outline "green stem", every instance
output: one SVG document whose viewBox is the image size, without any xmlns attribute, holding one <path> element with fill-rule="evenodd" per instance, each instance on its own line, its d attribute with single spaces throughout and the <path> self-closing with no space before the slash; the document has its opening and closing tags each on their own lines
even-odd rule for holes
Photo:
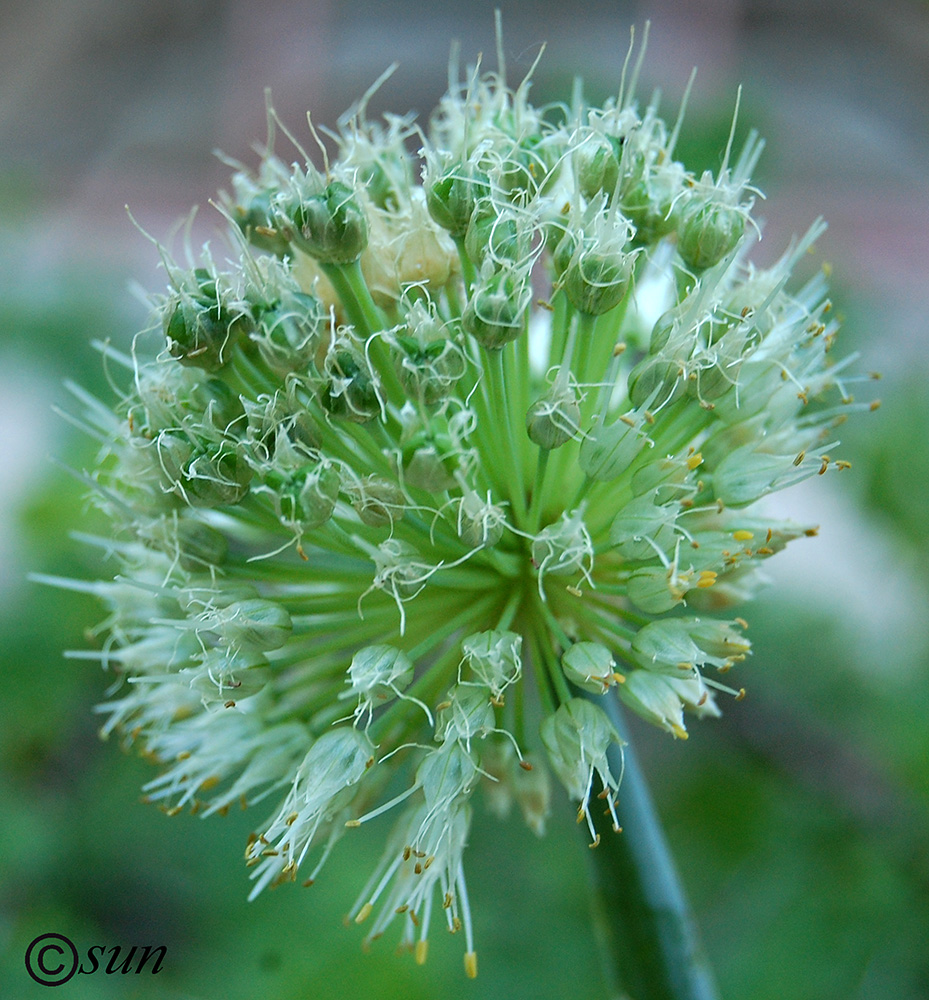
<svg viewBox="0 0 929 1000">
<path fill-rule="evenodd" d="M 597 815 L 594 819 L 601 835 L 599 847 L 589 853 L 595 890 L 595 921 L 609 981 L 619 980 L 625 995 L 634 1000 L 717 1000 L 718 995 L 711 969 L 700 944 L 696 925 L 684 893 L 617 699 L 588 696 L 606 711 L 626 745 L 623 749 L 615 743 L 607 752 L 611 772 L 624 775 L 615 806 L 623 832 L 614 834 L 609 819 Z"/>
</svg>

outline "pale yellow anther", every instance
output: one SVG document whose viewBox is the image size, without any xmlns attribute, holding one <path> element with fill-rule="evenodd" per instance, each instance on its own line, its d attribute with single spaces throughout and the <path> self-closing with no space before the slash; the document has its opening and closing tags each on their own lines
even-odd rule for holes
<svg viewBox="0 0 929 1000">
<path fill-rule="evenodd" d="M 690 470 L 696 469 L 703 461 L 703 457 L 700 452 L 696 452 L 689 456 L 686 462 L 687 465 Z"/>
<path fill-rule="evenodd" d="M 477 977 L 478 968 L 477 963 L 477 957 L 475 952 L 467 952 L 464 957 L 464 963 L 465 973 L 467 977 L 473 979 Z"/>
<path fill-rule="evenodd" d="M 414 957 L 416 964 L 423 965 L 426 963 L 428 955 L 428 940 L 420 940 L 416 942 L 414 950 Z"/>
<path fill-rule="evenodd" d="M 345 828 L 356 828 L 362 825 L 360 820 L 356 819 L 352 819 L 345 822 Z"/>
<path fill-rule="evenodd" d="M 613 352 L 612 352 L 614 357 L 618 357 L 626 351 L 627 347 L 626 342 L 619 342 L 614 345 Z"/>
<path fill-rule="evenodd" d="M 583 592 L 578 588 L 572 585 L 568 585 L 566 588 L 567 592 L 574 596 L 579 598 L 583 596 Z"/>
<path fill-rule="evenodd" d="M 748 530 L 740 529 L 733 532 L 733 538 L 738 541 L 747 541 L 754 538 L 754 533 Z"/>
<path fill-rule="evenodd" d="M 373 909 L 373 905 L 369 902 L 364 904 L 355 918 L 355 923 L 358 924 L 362 923 L 371 913 Z"/>
<path fill-rule="evenodd" d="M 685 729 L 680 725 L 672 722 L 671 727 L 673 735 L 677 738 L 685 740 L 688 739 L 689 735 Z"/>
</svg>

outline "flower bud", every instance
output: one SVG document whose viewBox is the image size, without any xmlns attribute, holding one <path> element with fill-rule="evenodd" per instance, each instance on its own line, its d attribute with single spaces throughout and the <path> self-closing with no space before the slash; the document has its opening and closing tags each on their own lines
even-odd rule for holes
<svg viewBox="0 0 929 1000">
<path fill-rule="evenodd" d="M 676 503 L 656 504 L 656 493 L 652 492 L 635 497 L 621 507 L 610 525 L 610 542 L 625 560 L 647 560 L 655 556 L 656 548 L 665 551 L 674 545 L 675 539 L 674 524 L 681 507 Z"/>
<path fill-rule="evenodd" d="M 635 254 L 624 252 L 621 247 L 625 241 L 605 241 L 599 237 L 579 237 L 569 229 L 555 251 L 555 260 L 564 264 L 560 280 L 568 299 L 575 308 L 584 313 L 598 315 L 608 312 L 621 302 L 630 287 Z M 629 234 L 623 229 L 624 236 Z"/>
<path fill-rule="evenodd" d="M 473 738 L 486 736 L 494 730 L 495 722 L 491 691 L 483 685 L 458 684 L 451 689 L 437 714 L 435 738 L 439 743 L 460 742 L 467 748 Z"/>
<path fill-rule="evenodd" d="M 355 494 L 352 505 L 363 523 L 372 527 L 383 527 L 401 519 L 407 506 L 406 500 L 402 491 L 397 484 L 375 475 L 371 475 L 363 478 L 357 487 L 345 487 Z"/>
<path fill-rule="evenodd" d="M 404 389 L 412 396 L 429 407 L 447 398 L 466 370 L 465 359 L 452 341 L 442 338 L 421 345 L 411 337 L 402 336 L 397 338 L 399 350 L 395 363 L 398 377 Z"/>
<path fill-rule="evenodd" d="M 564 513 L 561 520 L 541 530 L 532 543 L 532 560 L 538 571 L 540 588 L 544 574 L 569 575 L 587 571 L 593 557 L 593 546 L 582 517 L 577 513 L 570 516 Z"/>
<path fill-rule="evenodd" d="M 572 160 L 578 188 L 585 199 L 590 200 L 603 191 L 609 197 L 615 191 L 619 179 L 620 163 L 622 152 L 622 139 L 602 132 L 598 132 L 590 135 L 581 142 L 574 151 Z"/>
<path fill-rule="evenodd" d="M 581 441 L 578 457 L 578 463 L 587 476 L 594 480 L 612 480 L 623 474 L 640 452 L 648 439 L 642 428 L 645 418 L 633 410 L 607 426 L 598 422 Z"/>
<path fill-rule="evenodd" d="M 470 635 L 462 641 L 463 661 L 478 682 L 489 689 L 493 699 L 500 699 L 505 688 L 519 679 L 522 671 L 521 650 L 522 636 L 510 631 L 490 630 Z"/>
<path fill-rule="evenodd" d="M 686 623 L 681 619 L 672 618 L 664 620 L 651 622 L 639 629 L 632 641 L 631 648 L 639 663 L 647 669 L 666 670 L 692 670 L 698 662 L 702 662 L 701 652 L 691 637 Z"/>
<path fill-rule="evenodd" d="M 210 629 L 219 635 L 224 644 L 235 648 L 256 651 L 268 651 L 280 648 L 286 643 L 292 631 L 292 621 L 286 608 L 274 601 L 261 598 L 254 598 L 231 603 L 209 615 L 207 621 Z"/>
<path fill-rule="evenodd" d="M 627 595 L 634 605 L 647 614 L 663 614 L 682 602 L 688 588 L 672 583 L 670 571 L 662 567 L 643 567 L 632 572 L 627 580 Z"/>
<path fill-rule="evenodd" d="M 256 330 L 252 335 L 266 364 L 274 370 L 283 374 L 305 370 L 314 359 L 325 328 L 325 315 L 321 304 L 316 297 L 302 292 L 290 292 L 281 297 L 280 301 L 260 315 Z"/>
<path fill-rule="evenodd" d="M 436 179 L 426 181 L 425 188 L 427 210 L 435 222 L 457 239 L 464 237 L 478 200 L 486 194 L 489 188 L 489 182 L 485 175 L 476 171 L 469 165 L 460 164 L 446 170 Z"/>
<path fill-rule="evenodd" d="M 276 218 L 284 235 L 289 235 L 299 248 L 322 264 L 344 266 L 357 260 L 367 245 L 367 225 L 364 213 L 355 199 L 353 189 L 337 179 L 328 183 L 320 193 L 307 196 L 294 191 L 283 194 L 275 204 Z"/>
<path fill-rule="evenodd" d="M 365 701 L 373 705 L 382 704 L 391 699 L 404 690 L 413 679 L 414 665 L 405 652 L 389 645 L 380 644 L 361 648 L 354 656 L 348 670 L 349 680 L 352 692 L 359 694 Z"/>
<path fill-rule="evenodd" d="M 206 707 L 222 705 L 232 707 L 237 702 L 260 692 L 271 679 L 271 669 L 264 655 L 256 649 L 237 650 L 219 647 L 204 652 L 200 667 L 183 672 L 190 677 L 190 686 L 201 698 Z"/>
<path fill-rule="evenodd" d="M 506 261 L 515 263 L 526 256 L 529 250 L 529 232 L 520 226 L 518 216 L 510 210 L 499 210 L 488 197 L 478 202 L 471 216 L 465 236 L 465 248 L 470 259 L 480 267 L 487 258 L 496 264 Z"/>
<path fill-rule="evenodd" d="M 591 693 L 602 694 L 611 686 L 617 683 L 617 675 L 615 671 L 615 661 L 609 649 L 601 644 L 588 641 L 575 642 L 563 655 L 561 663 L 566 678 L 573 684 Z"/>
<path fill-rule="evenodd" d="M 242 334 L 253 328 L 252 320 L 243 307 L 231 305 L 227 300 L 228 296 L 221 288 L 217 279 L 206 268 L 198 268 L 194 273 L 196 288 L 193 292 L 182 289 L 166 303 L 163 319 L 163 327 L 169 352 L 184 365 L 200 368 L 210 372 L 216 372 L 227 363 L 230 353 Z"/>
<path fill-rule="evenodd" d="M 744 212 L 738 208 L 709 200 L 692 208 L 685 214 L 679 231 L 678 250 L 685 265 L 696 271 L 702 271 L 717 264 L 736 247 L 744 233 L 745 221 Z"/>
<path fill-rule="evenodd" d="M 380 404 L 373 375 L 367 365 L 352 350 L 336 349 L 327 356 L 325 367 L 330 379 L 321 394 L 321 401 L 326 410 L 335 417 L 357 423 L 366 423 L 380 414 Z"/>
<path fill-rule="evenodd" d="M 556 382 L 546 394 L 530 406 L 526 420 L 527 433 L 531 441 L 544 450 L 552 450 L 561 446 L 574 437 L 578 433 L 580 418 L 580 410 L 575 389 L 568 385 L 561 386 Z"/>
<path fill-rule="evenodd" d="M 531 286 L 521 273 L 512 268 L 494 272 L 488 277 L 484 277 L 472 295 L 462 317 L 462 327 L 469 333 L 487 350 L 497 350 L 518 337 L 523 331 L 525 316 L 531 297 Z"/>
<path fill-rule="evenodd" d="M 491 548 L 498 543 L 503 534 L 505 526 L 505 516 L 502 508 L 482 498 L 474 491 L 468 491 L 460 500 L 457 513 L 457 525 L 458 535 L 465 544 L 474 548 Z"/>
</svg>

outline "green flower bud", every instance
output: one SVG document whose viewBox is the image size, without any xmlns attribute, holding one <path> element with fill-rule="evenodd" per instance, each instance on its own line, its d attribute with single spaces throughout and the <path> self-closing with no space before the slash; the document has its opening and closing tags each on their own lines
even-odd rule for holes
<svg viewBox="0 0 929 1000">
<path fill-rule="evenodd" d="M 593 546 L 585 524 L 581 516 L 576 512 L 572 515 L 563 514 L 561 520 L 543 529 L 533 540 L 531 549 L 532 560 L 538 571 L 540 589 L 543 576 L 547 573 L 558 575 L 569 575 L 586 572 L 592 562 L 593 554 Z"/>
<path fill-rule="evenodd" d="M 634 605 L 647 614 L 663 614 L 681 603 L 687 591 L 686 587 L 673 582 L 669 571 L 663 567 L 643 567 L 632 572 L 627 580 L 627 595 Z"/>
<path fill-rule="evenodd" d="M 306 469 L 296 477 L 296 482 L 299 486 L 299 491 L 296 496 L 296 512 L 303 529 L 312 530 L 324 524 L 331 518 L 337 502 L 341 485 L 341 477 L 336 467 L 323 463 Z"/>
<path fill-rule="evenodd" d="M 459 742 L 468 747 L 471 740 L 477 737 L 484 738 L 495 729 L 494 709 L 490 690 L 483 685 L 457 684 L 448 693 L 437 713 L 435 740 L 441 743 Z"/>
<path fill-rule="evenodd" d="M 738 208 L 710 200 L 698 205 L 685 213 L 679 232 L 678 250 L 685 265 L 696 271 L 702 271 L 718 263 L 735 248 L 744 234 L 745 222 L 744 212 Z"/>
<path fill-rule="evenodd" d="M 588 136 L 573 152 L 573 165 L 579 190 L 588 201 L 603 191 L 609 197 L 613 193 L 619 180 L 620 164 L 622 153 L 622 139 L 600 132 Z"/>
<path fill-rule="evenodd" d="M 620 207 L 635 229 L 633 244 L 640 247 L 650 247 L 675 230 L 679 224 L 681 215 L 679 195 L 683 187 L 683 170 L 660 169 L 623 189 L 620 201 Z"/>
<path fill-rule="evenodd" d="M 608 425 L 597 423 L 582 440 L 579 451 L 578 463 L 587 476 L 594 480 L 610 480 L 622 475 L 641 451 L 649 439 L 642 429 L 645 418 L 634 410 Z"/>
<path fill-rule="evenodd" d="M 452 341 L 443 338 L 421 345 L 414 337 L 397 337 L 397 343 L 400 349 L 395 362 L 397 375 L 405 390 L 424 404 L 430 406 L 440 402 L 449 396 L 455 385 L 466 371 L 466 361 L 457 347 Z"/>
<path fill-rule="evenodd" d="M 223 534 L 211 526 L 189 517 L 175 516 L 163 516 L 146 523 L 138 529 L 139 538 L 147 545 L 177 559 L 181 567 L 188 571 L 201 571 L 206 568 L 221 566 L 228 553 L 228 542 Z"/>
<path fill-rule="evenodd" d="M 210 629 L 216 633 L 226 646 L 255 651 L 267 651 L 277 649 L 286 643 L 292 631 L 292 621 L 286 608 L 274 601 L 260 598 L 231 602 L 223 608 L 212 613 L 208 619 Z"/>
<path fill-rule="evenodd" d="M 169 487 L 174 493 L 193 507 L 212 507 L 238 503 L 249 492 L 252 471 L 240 450 L 223 443 L 215 451 L 196 447 L 185 437 L 179 434 L 164 433 L 157 439 L 157 452 L 162 471 Z"/>
<path fill-rule="evenodd" d="M 561 446 L 574 437 L 579 430 L 580 412 L 576 390 L 568 385 L 560 386 L 557 382 L 546 394 L 530 406 L 527 413 L 526 426 L 530 440 L 544 450 L 552 450 Z"/>
<path fill-rule="evenodd" d="M 427 209 L 435 222 L 457 239 L 464 236 L 478 200 L 486 195 L 489 189 L 489 182 L 486 176 L 467 165 L 461 164 L 447 170 L 435 180 L 425 182 L 425 192 Z"/>
<path fill-rule="evenodd" d="M 491 548 L 498 543 L 503 534 L 505 526 L 505 518 L 502 508 L 482 498 L 475 491 L 468 491 L 460 500 L 457 512 L 457 525 L 458 535 L 465 544 L 473 548 Z"/>
<path fill-rule="evenodd" d="M 256 330 L 252 335 L 266 364 L 277 372 L 285 373 L 303 371 L 314 361 L 322 336 L 326 331 L 326 317 L 321 303 L 314 296 L 299 292 L 289 292 L 281 297 L 280 301 L 260 315 Z"/>
<path fill-rule="evenodd" d="M 409 685 L 414 676 L 414 665 L 406 653 L 390 645 L 380 644 L 361 648 L 354 656 L 348 670 L 348 681 L 351 686 L 351 691 L 345 694 L 356 693 L 368 704 L 373 707 L 385 703 L 395 697 Z"/>
<path fill-rule="evenodd" d="M 571 304 L 580 311 L 592 315 L 599 315 L 607 312 L 621 302 L 631 285 L 635 253 L 624 252 L 622 248 L 629 233 L 620 226 L 622 236 L 618 238 L 606 239 L 599 233 L 595 236 L 580 236 L 571 230 L 567 231 L 555 251 L 556 268 L 562 267 L 560 281 Z"/>
<path fill-rule="evenodd" d="M 184 289 L 167 301 L 163 317 L 163 327 L 169 352 L 182 364 L 214 372 L 219 370 L 228 362 L 231 351 L 242 335 L 253 328 L 252 319 L 244 309 L 231 306 L 226 303 L 216 278 L 205 269 L 199 267 L 194 273 L 197 288 L 194 294 Z"/>
<path fill-rule="evenodd" d="M 639 629 L 632 641 L 631 648 L 639 663 L 645 668 L 659 670 L 692 670 L 698 662 L 702 662 L 701 652 L 691 637 L 686 623 L 681 619 L 671 619 L 652 622 Z"/>
<path fill-rule="evenodd" d="M 499 350 L 523 332 L 525 317 L 531 298 L 531 287 L 523 275 L 517 271 L 508 269 L 495 272 L 483 280 L 474 291 L 462 316 L 462 325 L 465 331 L 475 337 L 486 350 Z"/>
<path fill-rule="evenodd" d="M 615 661 L 609 649 L 601 644 L 587 641 L 582 641 L 573 644 L 562 656 L 562 667 L 567 680 L 584 690 L 597 694 L 603 694 L 610 686 L 615 685 L 620 677 L 615 671 Z"/>
<path fill-rule="evenodd" d="M 352 188 L 340 181 L 331 181 L 321 193 L 306 196 L 288 192 L 275 203 L 275 211 L 282 233 L 289 236 L 301 250 L 321 263 L 342 266 L 352 263 L 358 259 L 367 245 L 367 225 L 364 213 L 355 199 Z"/>
<path fill-rule="evenodd" d="M 650 401 L 666 405 L 676 400 L 687 392 L 687 382 L 682 367 L 678 362 L 665 360 L 664 358 L 646 356 L 629 373 L 629 397 L 634 406 L 645 406 Z"/>
<path fill-rule="evenodd" d="M 206 707 L 222 705 L 231 709 L 238 702 L 259 693 L 270 681 L 272 672 L 267 660 L 262 653 L 256 650 L 234 650 L 218 647 L 205 652 L 198 668 L 182 671 L 184 675 L 190 676 L 190 688 L 199 695 Z"/>
<path fill-rule="evenodd" d="M 476 265 L 481 266 L 487 258 L 497 264 L 506 261 L 515 263 L 526 257 L 530 248 L 529 231 L 520 226 L 519 218 L 511 211 L 499 209 L 490 198 L 486 198 L 478 202 L 471 216 L 465 236 L 465 246 L 467 254 Z"/>
<path fill-rule="evenodd" d="M 518 680 L 522 672 L 521 650 L 522 636 L 510 631 L 490 630 L 469 635 L 462 641 L 463 661 L 479 683 L 489 689 L 495 702 L 499 702 L 505 689 Z"/>
<path fill-rule="evenodd" d="M 401 519 L 408 503 L 398 485 L 375 475 L 365 477 L 357 488 L 352 488 L 356 495 L 351 504 L 364 524 L 373 527 L 380 527 L 391 524 Z"/>
<path fill-rule="evenodd" d="M 272 216 L 272 199 L 275 192 L 250 185 L 247 189 L 241 185 L 236 185 L 238 201 L 231 213 L 234 220 L 250 243 L 258 249 L 273 254 L 278 257 L 283 257 L 291 251 L 289 241 L 275 225 Z"/>
<path fill-rule="evenodd" d="M 656 556 L 656 547 L 664 552 L 673 547 L 676 537 L 674 530 L 675 520 L 680 508 L 676 502 L 657 506 L 654 492 L 636 497 L 623 506 L 612 521 L 610 528 L 610 542 L 625 560 L 647 560 Z"/>
<path fill-rule="evenodd" d="M 358 423 L 365 423 L 380 415 L 380 403 L 371 371 L 364 362 L 349 349 L 337 349 L 327 357 L 325 366 L 330 379 L 321 394 L 321 401 L 326 410 L 335 417 Z"/>
</svg>

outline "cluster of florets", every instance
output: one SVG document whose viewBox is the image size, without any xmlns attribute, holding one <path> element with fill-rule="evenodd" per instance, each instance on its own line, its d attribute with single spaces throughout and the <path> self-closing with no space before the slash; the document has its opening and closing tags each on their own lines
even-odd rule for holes
<svg viewBox="0 0 929 1000">
<path fill-rule="evenodd" d="M 236 258 L 220 265 L 208 251 L 187 271 L 164 256 L 171 287 L 155 304 L 164 347 L 151 361 L 106 350 L 131 373 L 131 387 L 116 412 L 85 396 L 89 419 L 104 448 L 92 482 L 115 532 L 99 544 L 119 563 L 115 581 L 85 584 L 109 605 L 99 656 L 117 677 L 103 732 L 117 731 L 162 766 L 146 793 L 167 809 L 218 813 L 269 798 L 272 813 L 247 844 L 255 891 L 291 880 L 312 882 L 335 843 L 383 812 L 399 812 L 378 868 L 350 912 L 359 923 L 374 913 L 371 937 L 398 921 L 402 940 L 423 961 L 432 916 L 465 933 L 467 973 L 477 968 L 462 858 L 478 784 L 495 810 L 517 804 L 531 829 L 542 832 L 550 806 L 549 772 L 560 779 L 597 844 L 601 808 L 613 827 L 621 775 L 606 753 L 620 738 L 601 705 L 614 698 L 676 737 L 686 737 L 685 714 L 716 716 L 719 693 L 742 694 L 720 678 L 750 653 L 744 622 L 729 610 L 755 592 L 761 564 L 812 526 L 773 522 L 753 506 L 772 491 L 836 468 L 834 430 L 852 403 L 828 356 L 837 331 L 821 275 L 789 293 L 790 270 L 824 229 L 818 222 L 769 269 L 754 268 L 751 171 L 762 145 L 751 135 L 735 164 L 698 178 L 673 158 L 677 132 L 635 101 L 633 78 L 604 106 L 531 106 L 528 79 L 511 92 L 501 71 L 453 82 L 424 137 L 408 117 L 367 122 L 364 103 L 345 117 L 320 170 L 303 151 L 292 165 L 274 151 L 275 118 L 258 172 L 240 169 L 223 201 Z M 410 777 L 404 790 L 383 802 L 381 794 L 402 767 Z"/>
</svg>

